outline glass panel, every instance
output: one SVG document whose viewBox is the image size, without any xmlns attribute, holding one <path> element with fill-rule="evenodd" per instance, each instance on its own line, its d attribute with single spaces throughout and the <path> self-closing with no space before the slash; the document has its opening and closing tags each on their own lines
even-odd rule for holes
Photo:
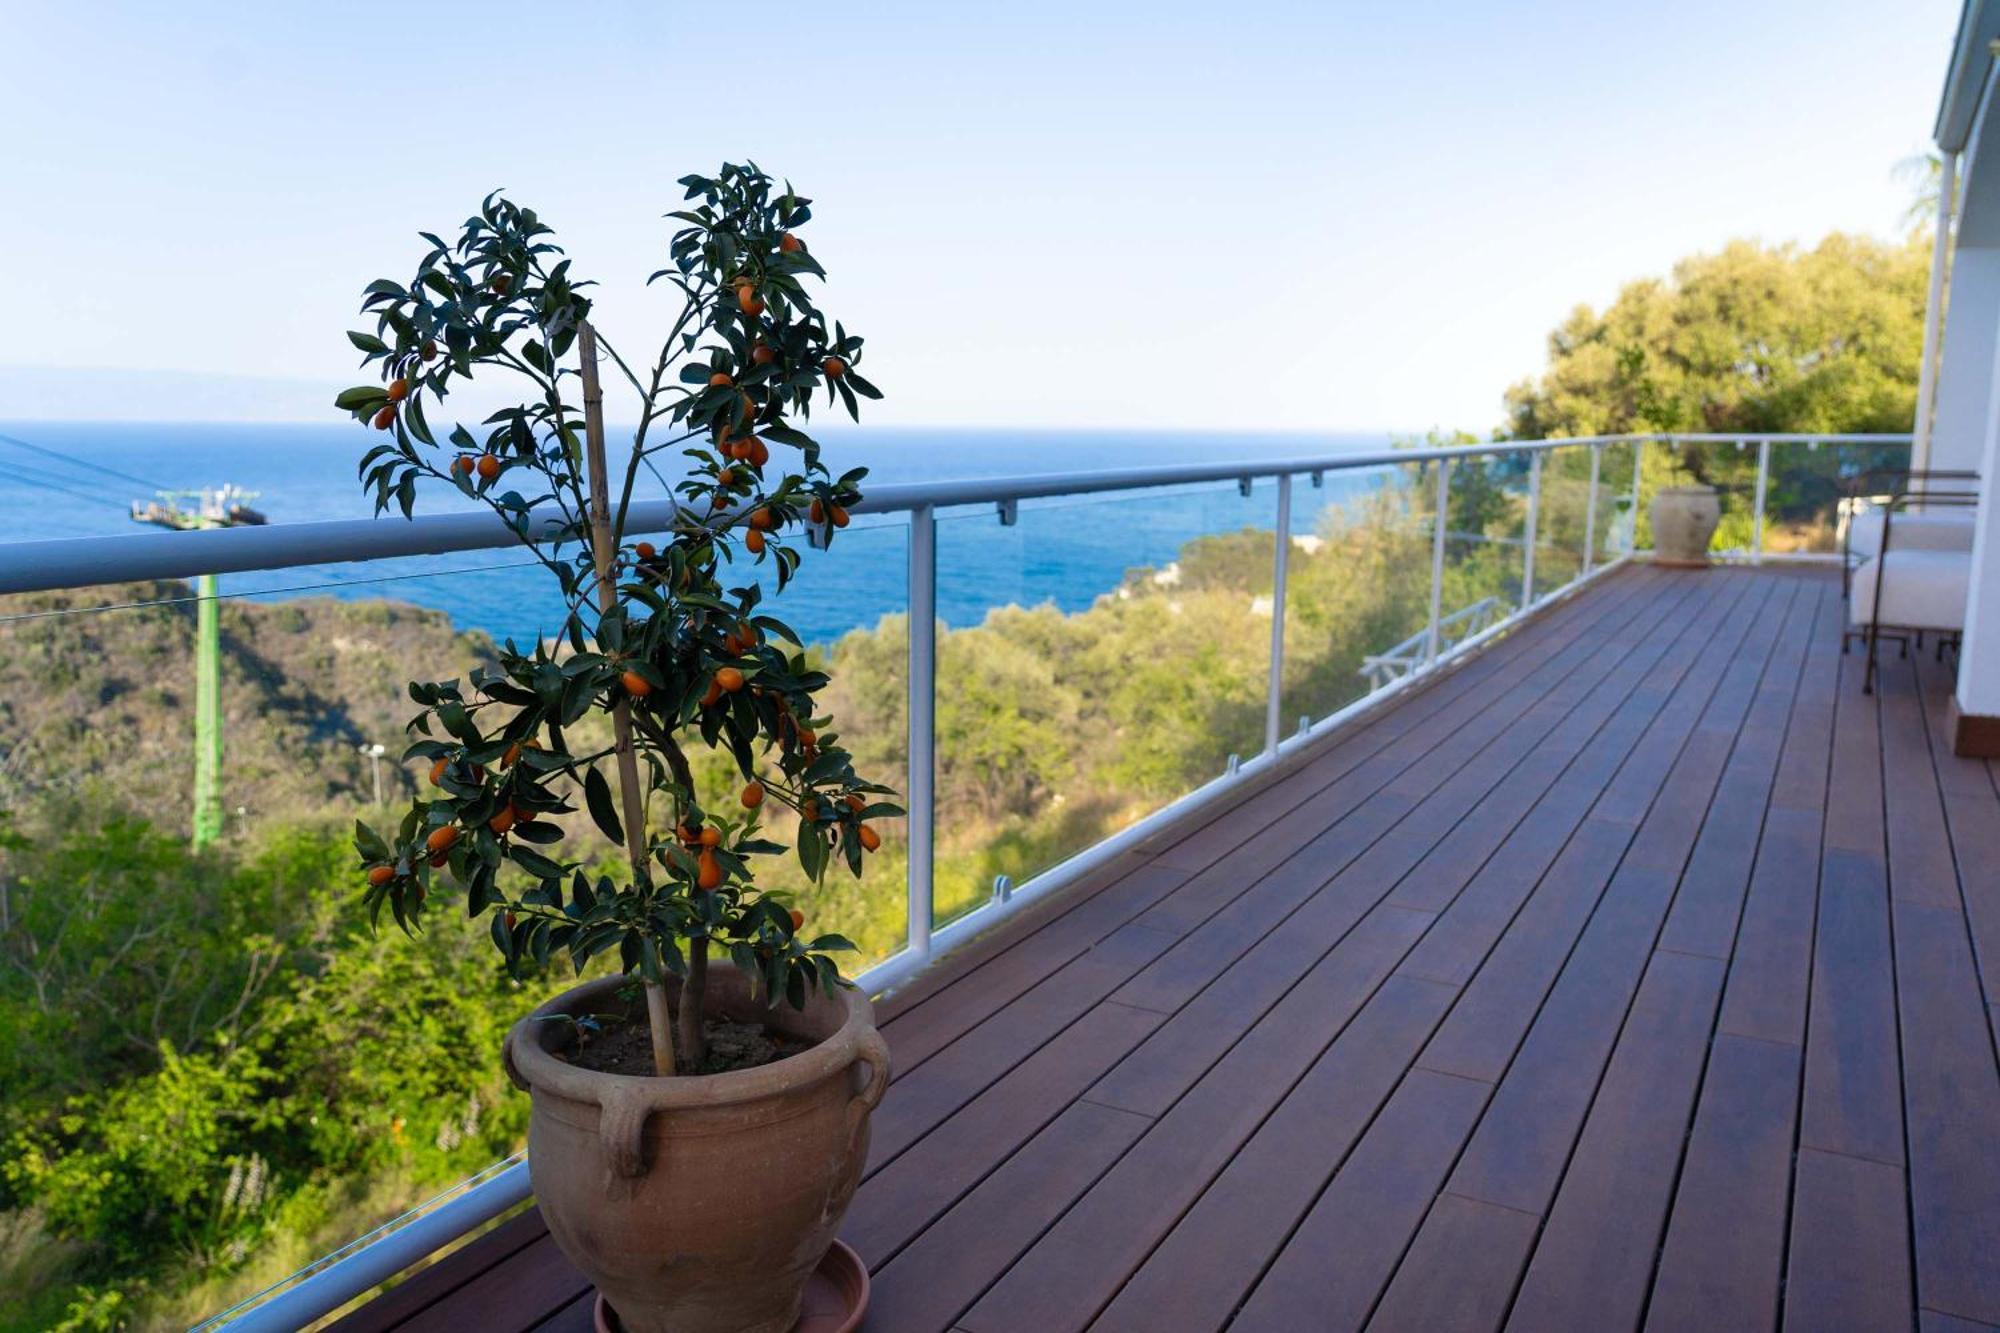
<svg viewBox="0 0 2000 1333">
<path fill-rule="evenodd" d="M 908 522 L 903 515 L 858 518 L 824 550 L 808 551 L 796 579 L 768 605 L 807 642 L 809 655 L 822 659 L 834 680 L 820 699 L 862 777 L 907 792 Z M 842 970 L 851 974 L 899 952 L 907 942 L 907 820 L 874 821 L 883 843 L 857 880 L 841 864 L 814 890 L 793 858 L 775 859 L 760 873 L 760 882 L 796 893 L 820 929 L 846 934 L 860 950 L 841 959 Z M 773 839 L 791 845 L 796 825 L 788 811 L 777 811 L 781 818 L 769 825 Z"/>
<path fill-rule="evenodd" d="M 1221 774 L 1233 753 L 1247 759 L 1261 749 L 1268 678 L 1275 484 L 1266 481 L 1246 499 L 1233 484 L 1022 502 L 1014 525 L 1001 525 L 991 506 L 942 513 L 938 526 L 937 820 L 934 913 L 939 925 L 989 900 L 998 875 L 1019 884 Z"/>
<path fill-rule="evenodd" d="M 1503 451 L 1494 454 L 1456 458 L 1452 463 L 1449 485 L 1446 555 L 1442 599 L 1442 620 L 1455 624 L 1502 619 L 1520 606 L 1525 551 L 1523 546 L 1529 479 L 1529 460 L 1525 454 Z"/>
<path fill-rule="evenodd" d="M 1537 515 L 1535 593 L 1537 601 L 1563 588 L 1581 573 L 1590 496 L 1591 447 L 1575 446 L 1544 451 L 1541 456 L 1541 481 Z"/>
<path fill-rule="evenodd" d="M 1634 494 L 1634 461 L 1640 446 L 1632 441 L 1601 445 L 1599 469 L 1599 512 L 1595 533 L 1597 549 L 1592 564 L 1601 565 L 1629 554 L 1635 547 L 1639 517 Z"/>
<path fill-rule="evenodd" d="M 523 985 L 503 976 L 485 926 L 445 903 L 412 941 L 386 922 L 377 935 L 355 909 L 360 882 L 350 842 L 355 817 L 389 823 L 427 779 L 422 763 L 401 764 L 410 679 L 464 678 L 504 634 L 524 641 L 558 620 L 541 571 L 502 550 L 444 558 L 224 576 L 217 608 L 217 838 L 192 850 L 200 610 L 189 585 L 160 582 L 0 598 L 0 1118 L 0 1193 L 14 1226 L 0 1261 L 0 1322 L 46 1328 L 66 1319 L 187 1327 L 522 1147 L 528 1103 L 502 1075 L 499 1042 L 518 1015 L 574 980 L 565 962 Z M 903 790 L 906 523 L 864 518 L 806 561 L 800 582 L 768 605 L 843 675 L 826 702 L 869 775 Z M 848 971 L 900 949 L 905 938 L 904 834 L 897 820 L 860 882 L 841 872 L 799 902 L 820 927 L 850 934 L 865 950 Z M 562 816 L 578 853 L 610 858 L 585 816 Z M 704 761 L 697 772 L 729 798 L 741 780 Z M 774 858 L 763 878 L 782 888 L 797 863 Z"/>
<path fill-rule="evenodd" d="M 1765 551 L 1831 553 L 1840 551 L 1841 500 L 1853 489 L 1877 493 L 1893 490 L 1910 464 L 1910 446 L 1906 443 L 1882 444 L 1827 444 L 1786 441 L 1772 443 L 1766 501 Z"/>
<path fill-rule="evenodd" d="M 1322 488 L 1314 488 L 1306 477 L 1294 478 L 1281 727 L 1287 732 L 1323 718 L 1422 665 L 1427 645 L 1436 463 L 1325 473 Z"/>
</svg>

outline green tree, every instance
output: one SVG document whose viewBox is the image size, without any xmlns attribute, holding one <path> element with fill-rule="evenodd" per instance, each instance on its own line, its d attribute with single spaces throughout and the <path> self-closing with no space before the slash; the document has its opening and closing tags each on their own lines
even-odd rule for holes
<svg viewBox="0 0 2000 1333">
<path fill-rule="evenodd" d="M 1920 236 L 1893 243 L 1835 233 L 1810 250 L 1744 241 L 1678 263 L 1669 278 L 1634 281 L 1602 312 L 1579 306 L 1549 337 L 1549 365 L 1538 378 L 1516 384 L 1506 393 L 1507 435 L 1522 439 L 1625 433 L 1758 434 L 1904 433 L 1912 429 L 1928 280 L 1929 244 Z M 1822 532 L 1843 475 L 1885 461 L 1866 450 L 1825 450 L 1813 458 L 1788 455 L 1774 471 L 1767 503 L 1771 523 Z M 1725 542 L 1747 539 L 1748 495 L 1756 464 L 1756 453 L 1685 441 L 1672 449 L 1648 448 L 1644 486 L 1692 479 L 1725 491 Z"/>
</svg>

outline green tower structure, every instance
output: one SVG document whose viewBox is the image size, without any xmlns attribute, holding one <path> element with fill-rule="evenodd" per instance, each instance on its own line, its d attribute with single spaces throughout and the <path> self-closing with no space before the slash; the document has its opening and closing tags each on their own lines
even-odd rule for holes
<svg viewBox="0 0 2000 1333">
<path fill-rule="evenodd" d="M 196 591 L 194 784 L 190 834 L 196 850 L 216 840 L 224 832 L 221 779 L 224 744 L 220 710 L 218 579 L 211 573 L 197 578 Z M 246 505 L 256 494 L 230 485 L 210 489 L 160 492 L 156 501 L 132 506 L 132 519 L 176 530 L 190 530 L 263 523 L 264 517 Z"/>
</svg>

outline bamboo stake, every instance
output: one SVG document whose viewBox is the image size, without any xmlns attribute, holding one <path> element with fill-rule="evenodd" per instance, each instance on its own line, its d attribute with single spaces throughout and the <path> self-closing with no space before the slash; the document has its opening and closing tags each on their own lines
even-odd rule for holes
<svg viewBox="0 0 2000 1333">
<path fill-rule="evenodd" d="M 615 537 L 610 516 L 601 385 L 598 373 L 596 341 L 593 327 L 586 321 L 579 324 L 577 341 L 584 402 L 586 465 L 590 490 L 588 514 L 600 614 L 616 609 Z M 627 852 L 636 881 L 650 883 L 644 808 L 628 698 L 620 697 L 612 709 L 617 767 Z M 664 1077 L 676 1073 L 674 1037 L 664 986 L 656 981 L 644 983 L 655 1072 Z"/>
</svg>

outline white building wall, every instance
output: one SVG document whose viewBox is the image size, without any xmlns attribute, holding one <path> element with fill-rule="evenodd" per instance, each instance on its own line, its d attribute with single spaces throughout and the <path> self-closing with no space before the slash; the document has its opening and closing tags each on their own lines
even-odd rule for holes
<svg viewBox="0 0 2000 1333">
<path fill-rule="evenodd" d="M 2000 473 L 2000 357 L 1989 356 L 1984 383 L 1988 400 L 1978 457 L 1969 463 L 1981 476 L 1966 624 L 1959 659 L 1956 700 L 1960 714 L 1978 717 L 2000 717 L 2000 509 L 1992 479 Z M 1990 340 L 2000 344 L 2000 313 L 1985 316 Z M 1934 466 L 1963 466 L 1939 460 L 1934 453 Z"/>
<path fill-rule="evenodd" d="M 2000 342 L 2000 248 L 1960 245 L 1952 261 L 1949 302 L 1945 320 L 1929 466 L 1941 470 L 1981 470 L 1988 442 L 1996 350 Z"/>
</svg>

